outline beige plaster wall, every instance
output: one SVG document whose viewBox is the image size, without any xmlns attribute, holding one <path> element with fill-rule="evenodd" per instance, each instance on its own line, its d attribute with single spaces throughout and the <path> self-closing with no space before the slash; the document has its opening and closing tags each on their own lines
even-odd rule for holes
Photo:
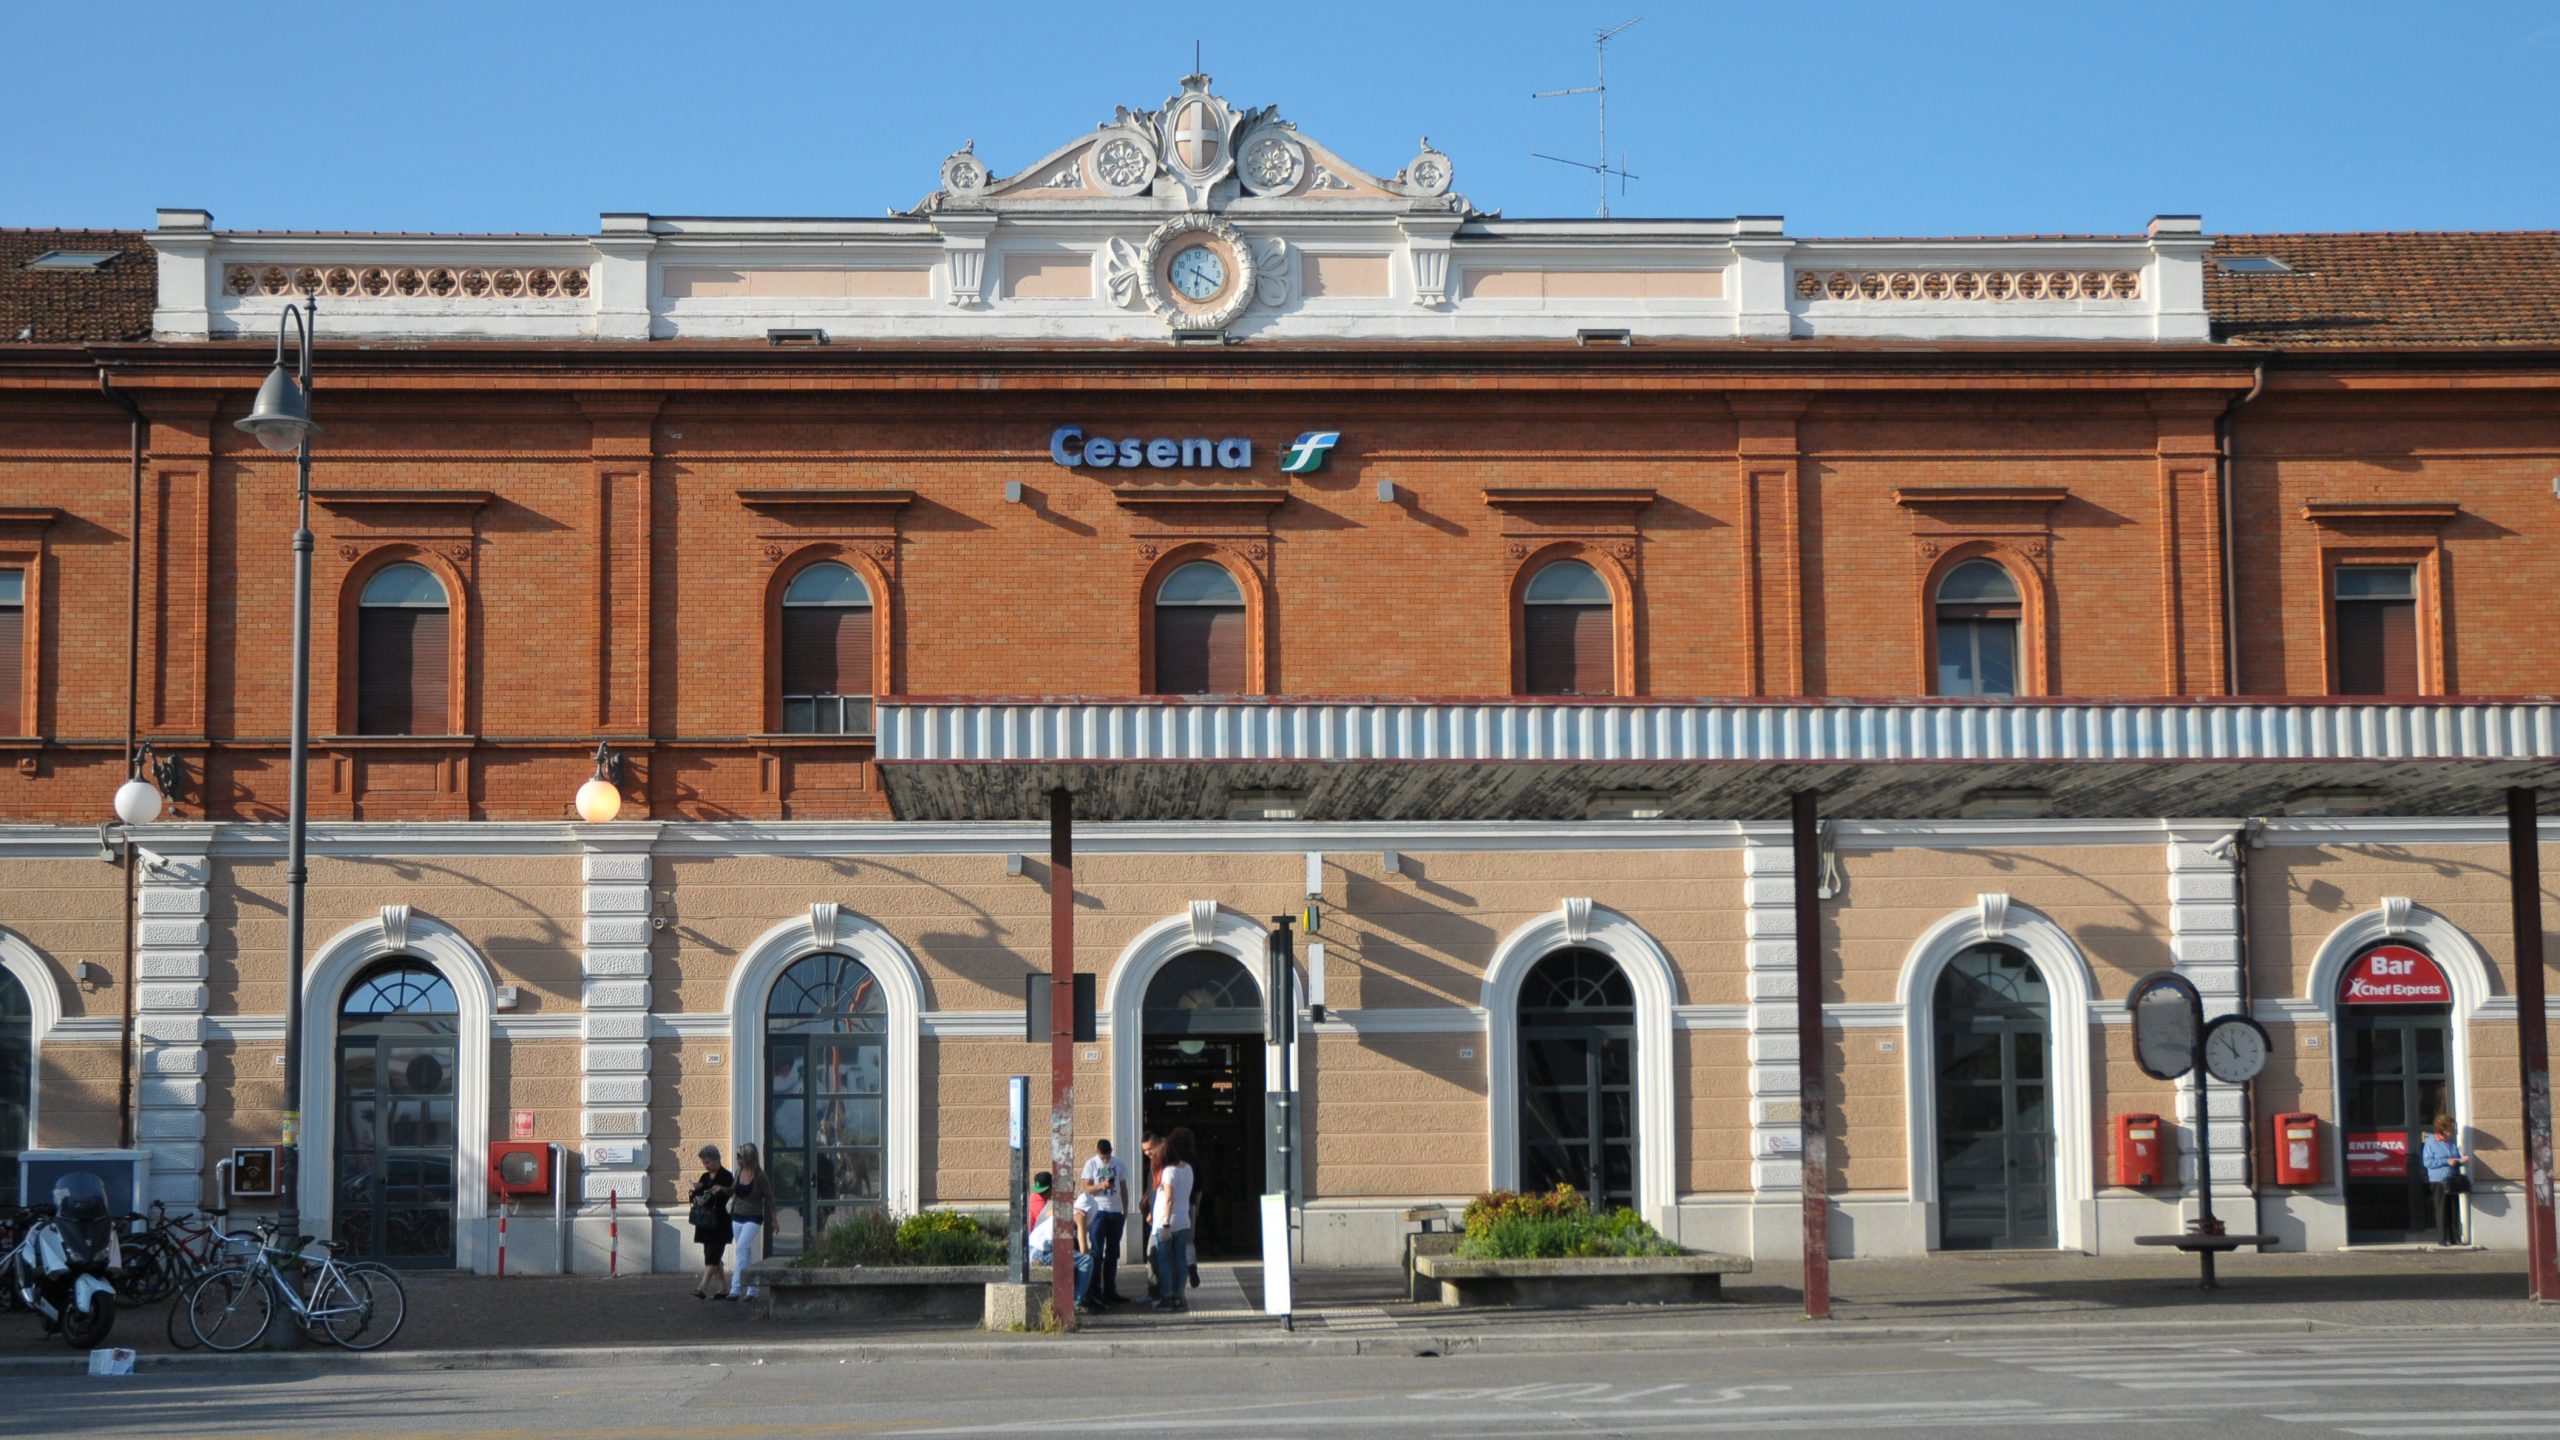
<svg viewBox="0 0 2560 1440">
<path fill-rule="evenodd" d="M 1482 1035 L 1426 1034 L 1422 1035 L 1322 1036 L 1314 1049 L 1314 1096 L 1308 1121 L 1313 1162 L 1310 1191 L 1327 1199 L 1411 1195 L 1470 1195 L 1485 1190 L 1488 1175 L 1485 1061 Z M 1460 1050 L 1473 1050 L 1474 1058 L 1460 1059 Z"/>
<path fill-rule="evenodd" d="M 1741 1030 L 1677 1031 L 1674 1036 L 1675 1067 L 1681 1085 L 1674 1129 L 1680 1140 L 1683 1161 L 1678 1186 L 1682 1193 L 1748 1193 L 1751 1187 L 1748 1034 Z"/>
<path fill-rule="evenodd" d="M 1046 1047 L 1006 1040 L 927 1039 L 923 1044 L 920 1147 L 925 1204 L 946 1205 L 1001 1202 L 1009 1195 L 1007 1102 L 1008 1080 L 1014 1073 L 1032 1076 L 1029 1170 L 1052 1169 L 1048 1123 L 1049 1059 Z M 1092 1152 L 1092 1140 L 1108 1135 L 1122 1153 L 1135 1154 L 1136 1135 L 1123 1136 L 1111 1127 L 1109 1047 L 1091 1044 L 1076 1047 L 1074 1129 L 1077 1165 Z"/>
<path fill-rule="evenodd" d="M 2442 846 L 2303 846 L 2275 844 L 2250 852 L 2250 955 L 2253 988 L 2260 998 L 2304 997 L 2316 952 L 2335 930 L 2359 914 L 2376 908 L 2384 896 L 2403 896 L 2443 916 L 2471 936 L 2491 961 L 2493 995 L 2512 995 L 2513 946 L 2507 859 L 2504 845 Z M 2560 847 L 2545 845 L 2543 858 L 2545 926 L 2560 924 Z"/>
<path fill-rule="evenodd" d="M 1826 905 L 1825 929 L 1836 977 L 1830 998 L 1855 1003 L 1892 1003 L 1909 949 L 1923 931 L 1952 912 L 1974 908 L 1978 894 L 1997 891 L 2050 917 L 2085 953 L 2097 982 L 2097 999 L 2121 999 L 2141 974 L 2170 965 L 2165 840 L 2161 843 L 2006 850 L 1953 850 L 1912 847 L 1846 851 L 1840 856 L 1849 885 L 1842 899 Z"/>
<path fill-rule="evenodd" d="M 72 1043 L 54 1039 L 42 1044 L 37 1079 L 36 1141 L 45 1147 L 113 1147 L 122 1139 L 122 1118 L 119 1106 L 120 1047 L 113 1041 Z"/>
<path fill-rule="evenodd" d="M 123 867 L 82 859 L 19 859 L 9 864 L 0 894 L 0 929 L 19 936 L 45 960 L 65 1017 L 120 1016 L 123 1004 L 122 986 L 125 981 L 125 877 Z M 82 962 L 96 963 L 112 978 L 97 988 L 79 985 L 74 978 Z"/>
</svg>

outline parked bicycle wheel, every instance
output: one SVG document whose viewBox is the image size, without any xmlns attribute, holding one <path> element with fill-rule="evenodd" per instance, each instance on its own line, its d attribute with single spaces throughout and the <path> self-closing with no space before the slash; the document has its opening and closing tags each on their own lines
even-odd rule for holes
<svg viewBox="0 0 2560 1440">
<path fill-rule="evenodd" d="M 370 1351 L 390 1342 L 405 1321 L 405 1290 L 394 1272 L 379 1264 L 361 1263 L 338 1269 L 330 1282 L 322 1286 L 313 1308 L 321 1313 L 324 1331 L 333 1342 L 350 1351 Z"/>
<path fill-rule="evenodd" d="M 161 1233 L 154 1232 L 128 1239 L 123 1246 L 124 1272 L 117 1286 L 119 1298 L 134 1306 L 154 1303 L 175 1293 L 183 1284 L 185 1260 L 182 1253 Z"/>
<path fill-rule="evenodd" d="M 271 1288 L 260 1275 L 246 1267 L 230 1266 L 211 1271 L 189 1289 L 183 1302 L 197 1340 L 212 1350 L 228 1353 L 246 1349 L 263 1338 L 272 1322 L 278 1302 Z"/>
<path fill-rule="evenodd" d="M 198 1344 L 189 1315 L 189 1303 L 186 1297 L 193 1289 L 192 1283 L 181 1289 L 180 1298 L 169 1306 L 166 1315 L 166 1331 L 169 1342 L 174 1350 L 187 1351 L 196 1348 Z"/>
</svg>

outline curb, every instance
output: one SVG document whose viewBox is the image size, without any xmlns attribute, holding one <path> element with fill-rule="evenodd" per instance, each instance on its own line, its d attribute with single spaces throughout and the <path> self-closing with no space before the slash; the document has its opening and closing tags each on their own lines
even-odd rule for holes
<svg viewBox="0 0 2560 1440">
<path fill-rule="evenodd" d="M 2361 1332 L 2394 1334 L 2554 1329 L 2544 1322 L 2358 1325 L 2298 1315 L 2249 1319 L 2024 1323 L 1863 1323 L 1855 1320 L 1730 1330 L 1595 1331 L 1588 1328 L 1392 1334 L 1256 1334 L 1230 1337 L 1083 1339 L 1030 1335 L 944 1341 L 815 1340 L 772 1343 L 679 1344 L 353 1353 L 331 1350 L 156 1353 L 137 1356 L 136 1371 L 190 1372 L 220 1367 L 252 1368 L 267 1373 L 359 1371 L 380 1374 L 506 1369 L 614 1368 L 627 1366 L 882 1363 L 889 1361 L 1159 1359 L 1414 1358 L 1688 1350 L 1718 1344 L 1941 1344 L 2029 1338 L 2045 1340 L 2135 1336 L 2144 1339 Z M 85 1354 L 0 1358 L 0 1374 L 86 1374 Z"/>
</svg>

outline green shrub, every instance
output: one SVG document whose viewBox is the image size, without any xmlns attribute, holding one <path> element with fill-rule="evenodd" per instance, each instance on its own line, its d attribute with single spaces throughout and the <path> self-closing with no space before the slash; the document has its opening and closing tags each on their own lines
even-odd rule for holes
<svg viewBox="0 0 2560 1440">
<path fill-rule="evenodd" d="M 818 1235 L 796 1265 L 811 1268 L 834 1268 L 906 1266 L 980 1266 L 1001 1264 L 1005 1256 L 1001 1231 L 970 1215 L 951 1211 L 927 1211 L 903 1218 L 879 1210 L 861 1210 L 832 1222 Z"/>
<path fill-rule="evenodd" d="M 1464 1235 L 1456 1254 L 1469 1259 L 1582 1258 L 1681 1254 L 1682 1249 L 1660 1235 L 1633 1210 L 1623 1208 L 1594 1213 L 1585 1198 L 1569 1186 L 1560 1186 L 1545 1195 L 1501 1191 L 1481 1195 L 1469 1204 L 1464 1215 Z"/>
</svg>

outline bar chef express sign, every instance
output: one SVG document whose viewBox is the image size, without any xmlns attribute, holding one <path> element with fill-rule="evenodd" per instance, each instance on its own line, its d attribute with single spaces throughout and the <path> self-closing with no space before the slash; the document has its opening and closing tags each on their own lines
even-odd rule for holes
<svg viewBox="0 0 2560 1440">
<path fill-rule="evenodd" d="M 2385 944 L 2367 951 L 2350 966 L 2341 983 L 2341 999 L 2348 1004 L 2366 1005 L 2449 1004 L 2453 998 L 2447 978 L 2431 958 L 2408 946 Z"/>
<path fill-rule="evenodd" d="M 1254 464 L 1254 441 L 1245 437 L 1118 437 L 1088 436 L 1083 426 L 1059 426 L 1050 437 L 1050 456 L 1056 464 L 1070 468 L 1251 469 Z M 1279 468 L 1284 474 L 1301 475 L 1321 471 L 1341 432 L 1318 429 L 1304 433 L 1283 450 Z"/>
</svg>

